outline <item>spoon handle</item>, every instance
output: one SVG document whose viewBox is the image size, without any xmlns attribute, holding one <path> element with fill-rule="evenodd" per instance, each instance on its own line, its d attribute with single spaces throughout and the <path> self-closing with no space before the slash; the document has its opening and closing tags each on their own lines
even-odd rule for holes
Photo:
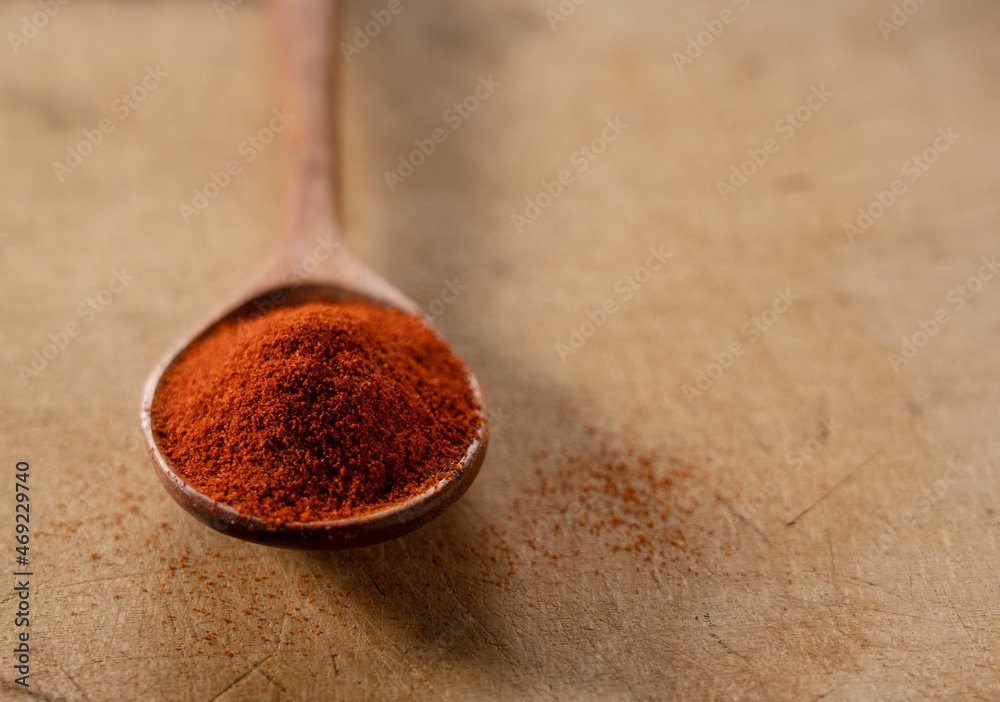
<svg viewBox="0 0 1000 702">
<path fill-rule="evenodd" d="M 337 0 L 272 0 L 273 11 L 277 27 L 280 58 L 280 75 L 284 100 L 283 108 L 291 117 L 285 131 L 286 168 L 285 205 L 279 261 L 287 268 L 298 269 L 307 259 L 320 260 L 319 278 L 326 271 L 333 273 L 342 254 L 346 254 L 342 240 L 337 143 L 338 62 L 334 67 L 332 47 L 336 33 Z"/>
</svg>

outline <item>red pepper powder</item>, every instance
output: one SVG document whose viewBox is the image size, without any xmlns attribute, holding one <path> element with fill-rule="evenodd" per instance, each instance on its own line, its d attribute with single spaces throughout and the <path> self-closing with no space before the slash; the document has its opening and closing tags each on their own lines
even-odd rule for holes
<svg viewBox="0 0 1000 702">
<path fill-rule="evenodd" d="M 386 508 L 423 492 L 449 474 L 463 456 L 479 424 L 478 405 L 468 385 L 466 367 L 425 323 L 403 312 L 363 302 L 337 303 L 323 300 L 278 309 L 263 316 L 225 322 L 193 346 L 166 374 L 153 408 L 153 424 L 160 450 L 180 475 L 206 496 L 270 523 L 321 521 L 358 516 Z"/>
</svg>

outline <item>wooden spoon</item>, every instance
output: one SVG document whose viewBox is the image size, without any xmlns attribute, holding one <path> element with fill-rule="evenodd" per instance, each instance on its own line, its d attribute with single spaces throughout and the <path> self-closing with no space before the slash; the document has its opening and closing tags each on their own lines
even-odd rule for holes
<svg viewBox="0 0 1000 702">
<path fill-rule="evenodd" d="M 478 473 L 485 456 L 488 439 L 487 412 L 483 393 L 471 372 L 466 379 L 481 408 L 478 429 L 468 439 L 467 450 L 452 474 L 425 492 L 391 508 L 358 517 L 332 521 L 286 523 L 274 526 L 211 499 L 189 484 L 164 456 L 156 443 L 154 401 L 165 376 L 191 344 L 212 333 L 223 322 L 254 317 L 284 305 L 294 305 L 323 297 L 336 301 L 359 300 L 397 308 L 415 316 L 437 332 L 413 301 L 358 260 L 341 238 L 339 197 L 327 113 L 330 92 L 336 95 L 336 80 L 328 80 L 331 46 L 330 37 L 334 36 L 334 2 L 326 0 L 273 0 L 281 47 L 286 114 L 293 115 L 285 129 L 287 153 L 286 200 L 282 243 L 272 265 L 231 305 L 172 350 L 150 375 L 145 386 L 141 415 L 142 429 L 161 482 L 176 501 L 199 520 L 222 533 L 263 544 L 305 549 L 337 549 L 358 547 L 391 539 L 418 528 L 444 511 L 464 493 Z"/>
</svg>

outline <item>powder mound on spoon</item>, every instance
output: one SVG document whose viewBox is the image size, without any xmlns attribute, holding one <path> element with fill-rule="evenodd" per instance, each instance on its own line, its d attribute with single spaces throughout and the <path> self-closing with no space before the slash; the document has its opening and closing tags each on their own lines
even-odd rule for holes
<svg viewBox="0 0 1000 702">
<path fill-rule="evenodd" d="M 446 344 L 416 317 L 367 303 L 318 301 L 274 310 L 265 316 L 224 322 L 192 346 L 165 375 L 153 407 L 153 428 L 162 453 L 185 480 L 211 499 L 272 524 L 343 519 L 381 510 L 424 492 L 456 468 L 479 424 L 478 405 L 466 380 L 467 370 Z"/>
</svg>

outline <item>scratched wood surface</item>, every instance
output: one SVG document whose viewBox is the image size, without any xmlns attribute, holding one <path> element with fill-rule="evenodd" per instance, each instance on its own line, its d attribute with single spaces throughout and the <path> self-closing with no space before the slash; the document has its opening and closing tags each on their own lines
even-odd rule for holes
<svg viewBox="0 0 1000 702">
<path fill-rule="evenodd" d="M 243 140 L 267 126 L 278 103 L 269 20 L 259 4 L 72 0 L 32 33 L 40 4 L 18 0 L 1 5 L 0 200 L 2 539 L 12 549 L 14 461 L 31 462 L 32 515 L 31 689 L 12 684 L 12 590 L 3 584 L 2 698 L 51 700 L 534 699 L 1000 699 L 1000 484 L 1000 350 L 998 246 L 1000 178 L 1000 7 L 990 0 L 906 4 L 913 16 L 887 2 L 562 2 L 448 0 L 403 4 L 347 66 L 344 129 L 348 237 L 363 258 L 426 307 L 487 388 L 494 433 L 483 473 L 466 497 L 439 522 L 396 542 L 350 554 L 298 554 L 235 542 L 202 527 L 163 496 L 138 437 L 138 400 L 145 375 L 173 340 L 259 269 L 278 230 L 281 138 L 258 149 Z M 587 451 L 587 425 L 615 436 L 625 421 L 636 444 L 680 457 L 694 466 L 684 489 L 707 494 L 688 529 L 702 534 L 700 572 L 639 570 L 584 534 L 558 571 L 527 564 L 509 573 L 510 552 L 523 556 L 526 516 L 510 506 L 533 483 L 538 449 Z M 448 139 L 399 183 L 385 177 L 439 126 Z M 351 36 L 387 4 L 351 2 L 342 29 Z M 204 203 L 195 194 L 232 160 L 239 171 Z M 458 119 L 451 106 L 474 94 L 481 80 L 496 85 Z M 104 124 L 100 145 L 72 150 Z M 588 326 L 608 298 L 615 311 Z"/>
</svg>

